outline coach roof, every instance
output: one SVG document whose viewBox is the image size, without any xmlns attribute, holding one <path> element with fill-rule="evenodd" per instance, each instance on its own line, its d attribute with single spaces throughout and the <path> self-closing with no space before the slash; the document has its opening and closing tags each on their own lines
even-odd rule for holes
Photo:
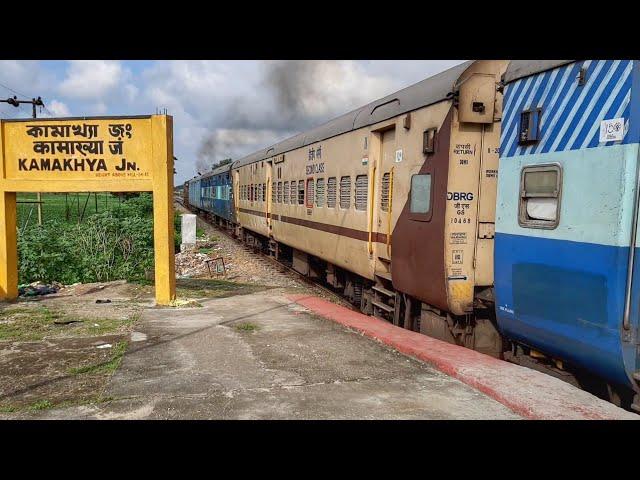
<svg viewBox="0 0 640 480">
<path fill-rule="evenodd" d="M 233 169 L 262 160 L 354 130 L 378 123 L 387 119 L 445 100 L 460 76 L 473 62 L 467 61 L 408 87 L 327 122 L 317 127 L 284 140 L 270 147 L 251 154 L 234 162 Z"/>
<path fill-rule="evenodd" d="M 515 60 L 510 62 L 508 67 L 504 75 L 504 84 L 532 75 L 559 67 L 573 62 L 576 60 Z"/>
<path fill-rule="evenodd" d="M 214 175 L 220 174 L 228 172 L 231 168 L 233 162 L 229 162 L 221 166 L 216 167 L 210 174 Z"/>
</svg>

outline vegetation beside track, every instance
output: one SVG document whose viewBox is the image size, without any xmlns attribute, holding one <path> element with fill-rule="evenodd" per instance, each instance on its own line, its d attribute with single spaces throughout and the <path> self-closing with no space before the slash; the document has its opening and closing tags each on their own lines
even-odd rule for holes
<svg viewBox="0 0 640 480">
<path fill-rule="evenodd" d="M 68 205 L 63 194 L 53 194 L 43 195 L 43 225 L 37 225 L 34 211 L 23 208 L 19 211 L 18 251 L 19 255 L 19 282 L 23 284 L 38 281 L 49 283 L 56 281 L 64 284 L 96 282 L 103 282 L 119 279 L 134 281 L 145 278 L 145 273 L 153 269 L 153 203 L 151 194 L 145 193 L 138 196 L 120 201 L 115 196 L 110 199 L 103 193 L 97 204 L 104 206 L 102 210 L 94 204 L 83 210 L 84 204 L 80 208 L 80 216 L 69 215 Z M 175 217 L 175 245 L 179 248 L 179 215 Z M 25 215 L 31 215 L 27 221 Z"/>
</svg>

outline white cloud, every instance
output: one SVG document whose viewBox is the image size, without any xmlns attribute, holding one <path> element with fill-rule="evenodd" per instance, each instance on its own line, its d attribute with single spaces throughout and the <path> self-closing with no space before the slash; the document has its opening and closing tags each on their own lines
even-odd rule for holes
<svg viewBox="0 0 640 480">
<path fill-rule="evenodd" d="M 155 62 L 136 79 L 139 92 L 135 102 L 146 106 L 147 111 L 154 112 L 158 107 L 167 109 L 174 118 L 175 154 L 181 159 L 176 166 L 179 180 L 193 175 L 196 160 L 200 169 L 227 157 L 236 159 L 296 133 L 318 125 L 330 119 L 430 76 L 461 62 L 456 60 L 420 61 L 323 61 L 181 61 Z"/>
<path fill-rule="evenodd" d="M 69 62 L 70 64 L 66 73 L 66 77 L 59 86 L 59 92 L 64 96 L 72 98 L 85 100 L 100 99 L 113 91 L 118 87 L 122 87 L 121 83 L 126 74 L 120 62 L 118 61 L 108 61 L 74 60 Z"/>
<path fill-rule="evenodd" d="M 52 116 L 57 117 L 62 117 L 71 116 L 70 110 L 66 104 L 55 99 L 46 104 L 47 109 L 51 112 Z"/>
<path fill-rule="evenodd" d="M 39 95 L 44 97 L 46 90 L 55 82 L 53 73 L 43 68 L 41 61 L 0 60 L 0 81 L 5 87 L 1 88 L 0 96 L 4 98 L 11 96 L 16 95 L 20 98 L 31 98 Z"/>
<path fill-rule="evenodd" d="M 121 115 L 154 113 L 157 108 L 166 108 L 174 118 L 174 153 L 180 160 L 176 163 L 177 183 L 194 174 L 196 161 L 200 159 L 208 163 L 228 157 L 238 158 L 321 123 L 430 76 L 461 62 L 456 60 L 416 61 L 373 60 L 375 61 L 155 61 L 151 62 L 103 61 L 0 61 L 0 82 L 30 97 L 41 95 L 48 109 L 56 115 Z M 27 117 L 32 113 L 28 105 L 17 109 L 0 106 L 0 114 Z M 12 94 L 0 86 L 0 98 Z"/>
<path fill-rule="evenodd" d="M 137 97 L 139 90 L 135 85 L 131 84 L 127 84 L 124 86 L 124 90 L 129 101 L 130 102 L 134 102 Z"/>
</svg>

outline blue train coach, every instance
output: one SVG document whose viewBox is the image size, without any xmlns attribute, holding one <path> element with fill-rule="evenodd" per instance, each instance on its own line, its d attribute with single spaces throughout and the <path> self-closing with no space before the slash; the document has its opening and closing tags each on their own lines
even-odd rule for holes
<svg viewBox="0 0 640 480">
<path fill-rule="evenodd" d="M 235 221 L 235 216 L 233 206 L 233 195 L 231 179 L 231 170 L 232 164 L 226 164 L 215 169 L 211 172 L 191 180 L 188 183 L 188 187 L 189 203 L 191 208 L 211 214 L 218 224 L 230 227 Z"/>
<path fill-rule="evenodd" d="M 638 330 L 640 287 L 638 220 L 640 113 L 640 63 L 629 60 L 566 60 L 562 61 L 512 61 L 504 76 L 504 104 L 501 136 L 495 244 L 495 285 L 497 323 L 505 335 L 535 350 L 595 373 L 605 381 L 611 397 L 635 398 L 633 408 L 637 409 L 640 386 L 640 352 Z"/>
</svg>

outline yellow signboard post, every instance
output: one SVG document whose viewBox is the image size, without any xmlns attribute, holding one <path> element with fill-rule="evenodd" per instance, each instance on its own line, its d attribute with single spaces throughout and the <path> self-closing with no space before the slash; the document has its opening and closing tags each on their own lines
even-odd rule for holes
<svg viewBox="0 0 640 480">
<path fill-rule="evenodd" d="M 18 294 L 18 277 L 16 225 L 16 192 L 153 192 L 156 303 L 167 306 L 175 297 L 175 278 L 173 220 L 173 152 L 172 117 L 163 115 L 124 117 L 90 117 L 55 119 L 0 120 L 0 299 L 15 299 Z"/>
</svg>

